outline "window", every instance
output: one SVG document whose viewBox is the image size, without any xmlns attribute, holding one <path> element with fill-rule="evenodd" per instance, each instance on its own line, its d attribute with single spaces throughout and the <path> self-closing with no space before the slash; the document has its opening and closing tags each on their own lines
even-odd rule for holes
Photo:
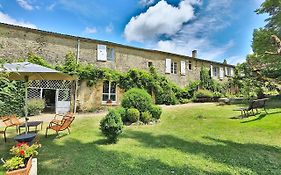
<svg viewBox="0 0 281 175">
<path fill-rule="evenodd" d="M 173 74 L 177 74 L 177 62 L 171 62 L 171 73 Z"/>
<path fill-rule="evenodd" d="M 116 102 L 116 82 L 114 82 L 104 81 L 103 84 L 102 102 L 106 102 L 105 103 L 109 100 L 113 101 L 111 102 Z"/>
<path fill-rule="evenodd" d="M 107 57 L 106 54 L 107 56 L 107 49 L 106 45 L 97 45 L 97 60 L 100 61 L 106 61 Z"/>
<path fill-rule="evenodd" d="M 190 61 L 188 61 L 188 70 L 192 70 L 192 62 Z"/>
<path fill-rule="evenodd" d="M 113 48 L 108 48 L 107 46 L 107 60 L 110 61 L 114 61 L 115 59 L 115 49 Z"/>
<path fill-rule="evenodd" d="M 231 71 L 229 67 L 227 69 L 227 76 L 230 76 L 231 75 Z"/>
<path fill-rule="evenodd" d="M 218 71 L 219 73 L 218 68 L 218 67 L 213 67 L 213 76 L 218 76 Z"/>
<path fill-rule="evenodd" d="M 152 62 L 148 62 L 147 66 L 149 67 L 149 68 L 153 66 L 153 63 Z"/>
</svg>

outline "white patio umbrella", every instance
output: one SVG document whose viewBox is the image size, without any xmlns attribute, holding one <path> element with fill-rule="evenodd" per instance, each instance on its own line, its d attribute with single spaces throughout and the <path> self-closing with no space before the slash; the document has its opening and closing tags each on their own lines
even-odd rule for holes
<svg viewBox="0 0 281 175">
<path fill-rule="evenodd" d="M 28 81 L 31 80 L 66 80 L 71 81 L 77 79 L 74 77 L 66 74 L 53 69 L 52 69 L 35 64 L 28 62 L 21 62 L 17 63 L 7 63 L 3 65 L 3 68 L 1 68 L 1 72 L 7 72 L 8 74 L 8 79 L 11 80 L 24 80 L 25 82 L 25 105 L 24 109 L 25 113 L 25 124 L 26 132 L 25 132 L 27 135 L 27 122 L 28 118 L 27 117 L 28 113 L 27 108 L 27 95 Z"/>
</svg>

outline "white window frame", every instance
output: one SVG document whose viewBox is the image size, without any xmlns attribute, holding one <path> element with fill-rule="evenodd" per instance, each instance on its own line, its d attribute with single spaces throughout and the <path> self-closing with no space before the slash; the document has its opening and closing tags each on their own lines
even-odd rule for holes
<svg viewBox="0 0 281 175">
<path fill-rule="evenodd" d="M 97 45 L 97 61 L 107 61 L 107 49 L 106 45 Z"/>
<path fill-rule="evenodd" d="M 177 74 L 178 70 L 178 63 L 173 61 L 171 63 L 171 74 Z"/>
<path fill-rule="evenodd" d="M 182 76 L 186 75 L 186 62 L 185 61 L 181 61 L 181 66 L 180 64 L 181 68 L 181 75 L 184 75 Z"/>
<path fill-rule="evenodd" d="M 219 71 L 218 67 L 213 66 L 213 75 L 214 77 L 218 77 L 219 75 Z"/>
<path fill-rule="evenodd" d="M 165 72 L 166 74 L 170 74 L 171 72 L 171 59 L 167 58 L 165 62 Z"/>
<path fill-rule="evenodd" d="M 114 62 L 115 60 L 115 49 L 110 47 L 105 48 L 107 49 L 107 61 L 111 61 Z"/>
<path fill-rule="evenodd" d="M 219 67 L 219 76 L 220 80 L 223 80 L 224 78 L 224 71 L 223 67 Z"/>
<path fill-rule="evenodd" d="M 103 95 L 108 95 L 109 99 L 111 95 L 115 95 L 115 101 L 112 101 L 112 104 L 116 104 L 117 102 L 117 85 L 116 83 L 115 93 L 111 93 L 111 86 L 112 82 L 111 81 L 107 81 L 110 83 L 108 83 L 109 85 L 108 89 L 109 89 L 108 93 L 104 93 L 104 89 L 102 89 L 102 104 L 108 104 L 106 103 L 108 102 L 103 100 Z M 104 85 L 103 86 L 104 88 Z"/>
</svg>

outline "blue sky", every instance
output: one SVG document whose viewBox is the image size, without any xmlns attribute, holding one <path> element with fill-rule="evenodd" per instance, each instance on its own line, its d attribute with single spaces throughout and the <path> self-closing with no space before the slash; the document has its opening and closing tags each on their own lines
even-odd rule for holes
<svg viewBox="0 0 281 175">
<path fill-rule="evenodd" d="M 252 33 L 254 28 L 263 27 L 266 16 L 256 15 L 254 11 L 264 0 L 155 0 L 53 0 L 0 0 L 0 22 L 8 23 L 50 31 L 73 35 L 109 41 L 127 45 L 145 48 L 154 49 L 186 55 L 191 55 L 192 50 L 197 49 L 199 58 L 211 60 L 222 61 L 225 59 L 232 64 L 244 61 L 247 54 L 251 53 L 251 47 Z"/>
</svg>

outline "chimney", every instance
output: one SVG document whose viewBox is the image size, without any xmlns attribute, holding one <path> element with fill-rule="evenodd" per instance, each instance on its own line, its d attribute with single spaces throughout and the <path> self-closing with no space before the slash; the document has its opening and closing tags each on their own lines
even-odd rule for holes
<svg viewBox="0 0 281 175">
<path fill-rule="evenodd" d="M 192 56 L 193 58 L 197 58 L 197 50 L 193 50 L 192 52 Z"/>
</svg>

